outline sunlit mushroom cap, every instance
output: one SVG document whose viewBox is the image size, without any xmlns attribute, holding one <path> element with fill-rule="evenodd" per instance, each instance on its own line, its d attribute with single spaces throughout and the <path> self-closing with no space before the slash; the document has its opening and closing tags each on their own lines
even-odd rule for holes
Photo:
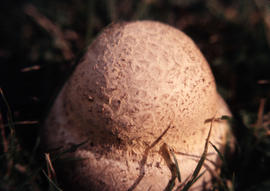
<svg viewBox="0 0 270 191">
<path fill-rule="evenodd" d="M 192 40 L 182 32 L 168 25 L 151 21 L 139 21 L 135 22 L 114 24 L 106 28 L 89 47 L 86 54 L 60 92 L 44 125 L 43 140 L 47 148 L 53 148 L 80 143 L 87 139 L 87 143 L 80 147 L 71 155 L 85 159 L 70 166 L 68 172 L 69 181 L 76 183 L 75 189 L 79 187 L 84 190 L 126 190 L 130 189 L 139 190 L 164 190 L 170 181 L 172 174 L 167 161 L 174 163 L 172 153 L 176 156 L 183 181 L 190 177 L 203 151 L 210 124 L 207 120 L 230 114 L 224 102 L 217 92 L 213 75 L 207 62 Z M 207 171 L 192 188 L 201 190 L 204 181 L 209 182 L 211 171 L 215 171 L 217 162 L 217 154 L 210 146 L 208 158 L 202 170 L 207 169 Z M 227 126 L 226 122 L 213 122 L 213 128 L 210 140 L 220 150 L 226 139 Z M 163 145 L 167 145 L 171 161 L 162 154 Z M 176 185 L 181 184 L 176 181 Z"/>
</svg>

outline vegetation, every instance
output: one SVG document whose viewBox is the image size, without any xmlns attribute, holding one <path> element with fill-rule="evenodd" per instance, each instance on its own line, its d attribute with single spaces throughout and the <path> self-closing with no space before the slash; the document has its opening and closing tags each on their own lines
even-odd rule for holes
<svg viewBox="0 0 270 191">
<path fill-rule="evenodd" d="M 208 60 L 211 66 L 217 82 L 219 91 L 226 100 L 233 114 L 233 118 L 229 119 L 235 139 L 235 146 L 228 145 L 227 151 L 224 155 L 220 155 L 222 162 L 221 174 L 215 177 L 213 190 L 270 190 L 270 106 L 269 102 L 270 94 L 270 5 L 268 0 L 211 0 L 207 1 L 199 0 L 142 0 L 138 1 L 124 0 L 73 0 L 59 1 L 23 0 L 21 1 L 6 1 L 1 3 L 0 10 L 1 35 L 0 54 L 0 142 L 0 190 L 61 190 L 61 183 L 57 183 L 57 175 L 54 171 L 54 160 L 40 152 L 39 145 L 39 130 L 52 98 L 62 81 L 73 67 L 85 48 L 105 26 L 113 22 L 127 20 L 145 19 L 158 20 L 179 28 L 192 37 Z"/>
</svg>

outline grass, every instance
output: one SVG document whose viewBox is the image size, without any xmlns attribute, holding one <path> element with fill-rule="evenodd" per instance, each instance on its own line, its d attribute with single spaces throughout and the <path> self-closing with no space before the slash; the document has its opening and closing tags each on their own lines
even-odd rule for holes
<svg viewBox="0 0 270 191">
<path fill-rule="evenodd" d="M 195 181 L 199 179 L 204 172 L 199 173 L 206 157 L 209 142 L 214 147 L 222 162 L 221 172 L 219 176 L 215 177 L 213 190 L 222 190 L 226 191 L 241 190 L 265 190 L 269 189 L 269 185 L 270 177 L 268 173 L 268 168 L 270 160 L 270 139 L 269 118 L 265 120 L 264 107 L 266 101 L 262 98 L 256 121 L 242 121 L 247 118 L 246 114 L 238 115 L 234 113 L 235 118 L 225 118 L 229 120 L 232 128 L 238 128 L 234 131 L 236 140 L 233 152 L 231 146 L 228 146 L 227 151 L 224 155 L 209 141 L 212 125 L 210 127 L 209 133 L 206 141 L 204 151 L 190 179 L 181 187 L 175 188 L 174 181 L 176 177 L 181 182 L 179 167 L 176 159 L 174 156 L 174 163 L 177 167 L 177 175 L 166 190 L 180 190 L 187 191 Z M 37 153 L 38 141 L 31 153 L 24 151 L 18 141 L 14 127 L 12 113 L 7 100 L 1 88 L 0 91 L 1 95 L 7 111 L 8 128 L 4 128 L 3 120 L 0 121 L 2 146 L 4 151 L 0 158 L 1 169 L 0 173 L 2 177 L 0 184 L 1 190 L 55 190 L 59 191 L 62 190 L 57 183 L 56 174 L 53 167 L 53 162 L 57 157 L 52 161 L 49 154 L 45 154 L 45 158 L 41 161 L 36 161 L 39 156 Z M 62 155 L 66 153 L 73 152 L 80 146 L 85 143 L 84 141 L 82 144 L 73 146 L 64 151 L 61 151 Z M 241 131 L 239 136 L 235 131 Z"/>
<path fill-rule="evenodd" d="M 77 145 L 72 145 L 64 150 L 59 148 L 56 155 L 51 160 L 50 154 L 46 153 L 42 154 L 37 152 L 40 142 L 38 137 L 32 151 L 24 150 L 20 144 L 16 135 L 14 126 L 13 115 L 5 95 L 1 88 L 0 89 L 1 98 L 4 103 L 7 110 L 7 115 L 8 125 L 5 126 L 3 122 L 2 113 L 0 113 L 1 144 L 3 151 L 0 156 L 0 164 L 1 169 L 0 173 L 1 177 L 3 177 L 0 181 L 0 191 L 23 190 L 51 190 L 62 191 L 57 182 L 57 178 L 56 173 L 54 169 L 53 164 L 57 159 L 65 160 L 65 154 L 74 152 L 81 146 L 87 142 L 87 140 Z M 43 160 L 38 159 L 42 156 L 44 156 Z M 76 160 L 69 157 L 68 160 Z M 78 160 L 83 160 L 81 159 L 75 159 Z"/>
<path fill-rule="evenodd" d="M 241 136 L 235 132 L 236 144 L 232 155 L 232 150 L 227 150 L 230 156 L 223 155 L 210 141 L 210 143 L 218 153 L 222 162 L 222 170 L 220 174 L 213 183 L 214 187 L 213 190 L 222 190 L 226 191 L 239 190 L 267 190 L 270 181 L 267 167 L 270 161 L 270 142 L 269 138 L 270 134 L 269 123 L 269 119 L 264 122 L 264 111 L 265 100 L 261 100 L 256 123 L 249 121 L 244 122 L 243 119 L 247 118 L 246 114 L 239 115 L 235 114 L 236 118 L 229 118 L 232 128 L 241 128 Z M 39 144 L 38 139 L 36 145 L 31 153 L 23 151 L 21 146 L 18 142 L 15 131 L 12 113 L 7 100 L 1 88 L 0 91 L 1 95 L 7 111 L 8 128 L 4 128 L 2 117 L 0 125 L 2 145 L 4 152 L 0 157 L 1 171 L 2 180 L 0 182 L 0 186 L 1 190 L 47 190 L 43 188 L 51 190 L 61 190 L 57 184 L 56 174 L 53 168 L 53 165 L 49 155 L 45 153 L 45 159 L 44 164 L 36 161 L 38 156 L 36 150 Z M 205 172 L 199 173 L 206 157 L 212 125 L 211 125 L 205 145 L 205 149 L 191 178 L 184 186 L 182 190 L 187 191 L 192 185 Z M 63 154 L 75 151 L 81 144 L 72 147 L 61 153 Z M 178 164 L 174 156 L 174 163 L 177 167 L 177 177 L 181 182 Z M 168 190 L 174 190 L 174 179 Z M 47 174 L 45 171 L 45 163 L 47 166 Z M 234 131 L 240 131 L 238 129 Z"/>
<path fill-rule="evenodd" d="M 236 140 L 236 142 L 233 155 L 226 156 L 219 154 L 222 161 L 222 170 L 217 182 L 217 190 L 265 190 L 269 189 L 269 183 L 270 179 L 268 171 L 268 168 L 270 160 L 269 149 L 270 151 L 269 121 L 260 121 L 264 118 L 263 109 L 264 101 L 261 101 L 260 107 L 258 114 L 257 121 L 250 121 L 245 123 L 243 119 L 247 118 L 246 114 L 242 114 L 242 116 L 234 112 L 234 118 L 231 119 L 231 125 L 233 129 Z"/>
<path fill-rule="evenodd" d="M 147 19 L 158 20 L 180 28 L 195 40 L 210 64 L 215 75 L 219 90 L 229 105 L 233 114 L 233 118 L 229 119 L 235 141 L 234 148 L 229 144 L 224 153 L 220 153 L 210 141 L 210 146 L 214 147 L 218 153 L 222 162 L 221 172 L 213 181 L 213 190 L 236 191 L 270 190 L 270 176 L 269 172 L 270 162 L 270 108 L 269 104 L 270 92 L 269 74 L 270 68 L 269 62 L 270 58 L 269 17 L 269 2 L 262 0 L 237 0 L 233 1 L 213 0 L 205 2 L 200 0 L 186 1 L 162 1 L 158 0 L 150 1 L 119 1 L 93 0 L 88 2 L 86 7 L 81 1 L 45 2 L 39 0 L 32 1 L 8 2 L 0 6 L 1 31 L 0 60 L 0 91 L 1 95 L 0 104 L 0 191 L 27 190 L 61 190 L 62 186 L 58 183 L 53 170 L 55 159 L 40 152 L 38 132 L 44 118 L 43 114 L 57 86 L 55 82 L 62 80 L 59 74 L 67 73 L 71 66 L 72 58 L 86 47 L 87 43 L 92 41 L 102 28 L 112 22 L 122 20 Z M 177 173 L 181 173 L 176 160 L 170 151 Z M 196 169 L 190 184 L 199 177 Z M 78 146 L 74 146 L 63 153 L 75 151 Z M 45 25 L 41 22 L 40 18 L 46 19 Z M 198 162 L 198 170 L 202 163 Z M 33 2 L 29 8 L 29 2 Z"/>
</svg>

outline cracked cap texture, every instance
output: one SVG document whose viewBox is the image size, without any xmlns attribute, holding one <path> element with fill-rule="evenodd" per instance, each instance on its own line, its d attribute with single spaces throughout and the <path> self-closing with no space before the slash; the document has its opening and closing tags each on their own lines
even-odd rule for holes
<svg viewBox="0 0 270 191">
<path fill-rule="evenodd" d="M 147 149 L 166 129 L 170 125 L 171 127 L 158 143 L 150 150 L 145 166 L 145 175 L 137 185 L 135 189 L 140 190 L 164 190 L 171 177 L 171 173 L 163 158 L 158 152 L 164 142 L 176 153 L 183 179 L 191 175 L 203 150 L 210 125 L 204 120 L 230 114 L 224 102 L 217 92 L 213 75 L 207 62 L 192 40 L 182 32 L 168 25 L 157 22 L 147 21 L 113 24 L 107 27 L 88 48 L 87 52 L 59 94 L 45 123 L 43 135 L 43 139 L 47 148 L 54 148 L 71 144 L 77 144 L 87 139 L 88 143 L 76 151 L 74 155 L 78 157 L 89 158 L 78 164 L 74 165 L 74 170 L 69 173 L 82 189 L 90 187 L 94 190 L 126 190 L 132 186 L 142 171 L 141 161 Z M 215 122 L 212 130 L 211 142 L 221 149 L 224 143 L 228 125 L 224 122 Z M 214 170 L 217 156 L 213 149 L 209 149 L 208 168 Z M 201 189 L 202 182 L 211 179 L 208 171 L 193 188 Z"/>
</svg>

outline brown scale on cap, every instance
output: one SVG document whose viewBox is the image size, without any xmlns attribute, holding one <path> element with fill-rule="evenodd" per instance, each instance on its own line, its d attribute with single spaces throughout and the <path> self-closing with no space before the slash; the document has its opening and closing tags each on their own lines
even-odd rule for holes
<svg viewBox="0 0 270 191">
<path fill-rule="evenodd" d="M 48 116 L 44 126 L 43 140 L 48 149 L 71 144 L 77 144 L 87 139 L 89 142 L 72 154 L 77 157 L 88 158 L 70 167 L 69 173 L 77 187 L 86 190 L 121 190 L 133 189 L 138 190 L 164 190 L 171 177 L 171 172 L 159 150 L 165 142 L 176 154 L 183 181 L 191 175 L 203 151 L 210 124 L 204 121 L 208 119 L 225 115 L 230 115 L 226 105 L 216 91 L 215 81 L 207 62 L 192 40 L 182 32 L 172 27 L 158 22 L 146 21 L 112 24 L 104 30 L 90 46 L 86 54 L 60 92 Z M 221 149 L 224 143 L 228 127 L 225 122 L 214 122 L 210 141 Z M 210 147 L 208 159 L 215 163 L 206 162 L 206 166 L 214 171 L 218 155 Z M 211 177 L 209 171 L 192 187 L 200 190 L 204 181 L 209 181 Z M 145 173 L 139 182 L 142 167 Z M 147 152 L 147 159 L 143 165 L 142 162 Z M 160 140 L 153 144 L 159 137 Z M 160 137 L 166 129 L 166 133 Z"/>
</svg>

